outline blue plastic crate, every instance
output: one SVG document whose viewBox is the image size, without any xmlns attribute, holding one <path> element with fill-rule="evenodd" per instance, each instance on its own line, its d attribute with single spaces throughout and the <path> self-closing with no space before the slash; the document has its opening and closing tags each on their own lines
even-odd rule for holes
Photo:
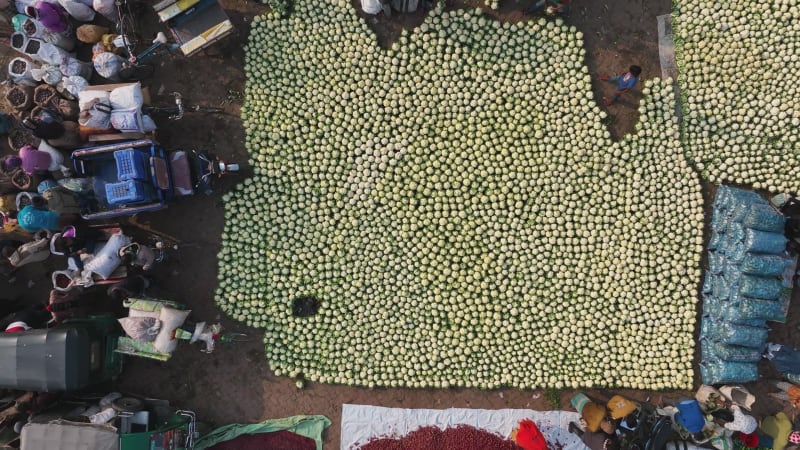
<svg viewBox="0 0 800 450">
<path fill-rule="evenodd" d="M 145 200 L 145 193 L 143 184 L 141 182 L 132 180 L 127 180 L 116 183 L 110 183 L 106 184 L 106 196 L 109 204 L 120 204 L 138 202 Z"/>
<path fill-rule="evenodd" d="M 118 150 L 113 153 L 116 162 L 117 172 L 117 178 L 122 181 L 131 180 L 146 180 L 145 159 L 144 154 L 133 149 L 129 147 L 129 149 Z"/>
</svg>

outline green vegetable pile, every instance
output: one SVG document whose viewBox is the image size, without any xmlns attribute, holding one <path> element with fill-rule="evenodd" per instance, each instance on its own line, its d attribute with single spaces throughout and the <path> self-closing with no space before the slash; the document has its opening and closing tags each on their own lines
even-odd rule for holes
<svg viewBox="0 0 800 450">
<path fill-rule="evenodd" d="M 347 0 L 333 1 L 324 9 L 311 0 L 298 0 L 289 19 L 256 18 L 247 48 L 246 104 L 242 112 L 255 176 L 226 196 L 226 218 L 216 300 L 224 312 L 265 331 L 266 356 L 275 373 L 320 382 L 370 386 L 448 387 L 513 387 L 621 386 L 662 389 L 691 387 L 696 288 L 702 244 L 702 201 L 699 182 L 682 155 L 671 80 L 647 82 L 637 133 L 613 144 L 591 92 L 581 34 L 556 19 L 503 25 L 475 11 L 434 12 L 414 32 L 406 32 L 391 50 L 382 50 Z M 320 310 L 309 318 L 292 315 L 294 298 L 318 298 Z"/>
<path fill-rule="evenodd" d="M 704 0 L 676 0 L 674 17 L 676 52 L 680 72 L 679 83 L 683 92 L 684 128 L 684 142 L 687 154 L 705 177 L 714 183 L 729 182 L 748 184 L 774 192 L 800 192 L 800 155 L 797 150 L 800 142 L 800 7 L 796 1 L 773 1 L 743 0 L 723 3 Z"/>
</svg>

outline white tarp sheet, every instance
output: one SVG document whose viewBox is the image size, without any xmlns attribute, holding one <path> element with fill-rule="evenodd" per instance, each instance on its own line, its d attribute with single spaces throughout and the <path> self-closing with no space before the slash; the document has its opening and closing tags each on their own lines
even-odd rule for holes
<svg viewBox="0 0 800 450">
<path fill-rule="evenodd" d="M 441 429 L 464 424 L 508 438 L 521 420 L 526 418 L 534 421 L 549 443 L 551 448 L 558 448 L 564 450 L 585 450 L 586 448 L 579 437 L 568 431 L 568 425 L 570 421 L 579 422 L 578 412 L 560 411 L 537 411 L 526 409 L 508 409 L 490 410 L 453 408 L 441 410 L 433 409 L 409 409 L 380 407 L 376 406 L 344 404 L 342 412 L 341 433 L 341 450 L 354 450 L 376 437 L 388 436 L 399 437 L 424 426 L 435 426 Z"/>
</svg>

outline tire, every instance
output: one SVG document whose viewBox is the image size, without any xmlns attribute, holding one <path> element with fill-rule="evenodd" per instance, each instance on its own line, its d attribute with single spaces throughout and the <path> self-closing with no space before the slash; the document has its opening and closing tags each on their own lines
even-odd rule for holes
<svg viewBox="0 0 800 450">
<path fill-rule="evenodd" d="M 140 81 L 148 78 L 153 75 L 155 68 L 154 66 L 147 64 L 135 64 L 127 67 L 122 68 L 119 73 L 120 78 L 127 81 Z"/>
<path fill-rule="evenodd" d="M 117 399 L 112 402 L 112 407 L 115 411 L 120 412 L 125 412 L 134 413 L 140 411 L 144 408 L 144 401 L 131 397 L 122 397 Z"/>
</svg>

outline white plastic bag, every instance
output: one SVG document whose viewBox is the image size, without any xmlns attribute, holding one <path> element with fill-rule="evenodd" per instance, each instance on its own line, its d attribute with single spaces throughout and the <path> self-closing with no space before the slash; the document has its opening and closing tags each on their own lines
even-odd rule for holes
<svg viewBox="0 0 800 450">
<path fill-rule="evenodd" d="M 380 0 L 361 0 L 362 10 L 367 14 L 379 14 L 382 10 L 382 6 Z"/>
<path fill-rule="evenodd" d="M 142 115 L 142 117 L 143 131 L 147 133 L 154 131 L 158 128 L 157 127 L 155 123 L 149 115 Z"/>
<path fill-rule="evenodd" d="M 36 84 L 32 81 L 41 81 L 36 79 L 33 71 L 38 68 L 34 63 L 24 58 L 16 57 L 10 61 L 8 68 L 8 72 L 11 79 L 16 83 L 32 82 L 30 84 Z"/>
<path fill-rule="evenodd" d="M 121 263 L 121 260 L 118 253 L 119 249 L 131 243 L 131 238 L 120 233 L 115 233 L 110 238 L 100 250 L 96 252 L 93 258 L 84 264 L 84 269 L 82 275 L 84 277 L 88 274 L 96 274 L 105 280 L 112 274 Z"/>
<path fill-rule="evenodd" d="M 64 60 L 60 66 L 61 73 L 65 76 L 79 76 L 87 79 L 91 77 L 92 73 L 92 64 L 78 60 L 71 57 L 69 57 Z"/>
<path fill-rule="evenodd" d="M 94 69 L 101 76 L 110 80 L 116 80 L 118 74 L 122 67 L 124 61 L 123 58 L 115 54 L 108 52 L 103 52 L 93 58 Z"/>
<path fill-rule="evenodd" d="M 86 104 L 86 108 L 81 110 L 78 121 L 81 126 L 88 128 L 105 130 L 111 128 L 111 107 L 105 99 L 95 98 Z"/>
<path fill-rule="evenodd" d="M 118 22 L 118 18 L 114 0 L 93 0 L 92 4 L 94 10 L 98 13 L 102 15 L 110 21 L 114 23 Z"/>
<path fill-rule="evenodd" d="M 45 83 L 51 85 L 56 85 L 63 79 L 63 75 L 59 68 L 53 65 L 47 64 L 43 64 L 40 68 L 36 69 L 31 69 L 31 74 L 34 79 Z"/>
<path fill-rule="evenodd" d="M 25 9 L 29 6 L 33 6 L 36 2 L 38 0 L 15 0 L 15 6 L 17 10 L 18 13 L 23 14 L 27 14 Z"/>
<path fill-rule="evenodd" d="M 95 12 L 92 8 L 80 2 L 72 0 L 59 0 L 58 2 L 67 12 L 71 17 L 80 22 L 90 22 L 94 20 Z"/>
<path fill-rule="evenodd" d="M 111 118 L 110 116 L 111 125 L 114 129 L 125 132 L 143 132 L 144 128 L 141 111 L 137 108 L 124 109 L 126 110 L 114 109 L 111 113 Z"/>
<path fill-rule="evenodd" d="M 36 38 L 30 38 L 27 42 L 36 41 L 40 42 L 38 50 L 34 53 L 22 52 L 24 53 L 36 61 L 53 65 L 60 65 L 64 58 L 68 57 L 69 55 L 67 51 L 55 45 Z M 28 46 L 26 44 L 26 51 Z"/>
<path fill-rule="evenodd" d="M 84 90 L 80 91 L 78 95 L 79 100 L 79 108 L 81 112 L 89 108 L 91 102 L 96 99 L 102 100 L 110 105 L 109 98 L 109 92 L 107 91 L 91 89 L 92 90 Z"/>
<path fill-rule="evenodd" d="M 64 90 L 73 96 L 78 97 L 81 91 L 83 91 L 89 85 L 87 80 L 82 77 L 78 76 L 69 76 L 63 78 L 61 84 Z"/>
<path fill-rule="evenodd" d="M 63 167 L 64 159 L 64 155 L 60 151 L 46 143 L 43 139 L 39 145 L 38 150 L 45 152 L 49 154 L 51 158 L 51 163 L 47 170 L 52 172 L 59 171 Z"/>
<path fill-rule="evenodd" d="M 143 104 L 143 97 L 141 89 L 141 84 L 137 82 L 129 85 L 116 88 L 111 91 L 109 97 L 110 103 L 114 110 L 140 109 Z"/>
</svg>

